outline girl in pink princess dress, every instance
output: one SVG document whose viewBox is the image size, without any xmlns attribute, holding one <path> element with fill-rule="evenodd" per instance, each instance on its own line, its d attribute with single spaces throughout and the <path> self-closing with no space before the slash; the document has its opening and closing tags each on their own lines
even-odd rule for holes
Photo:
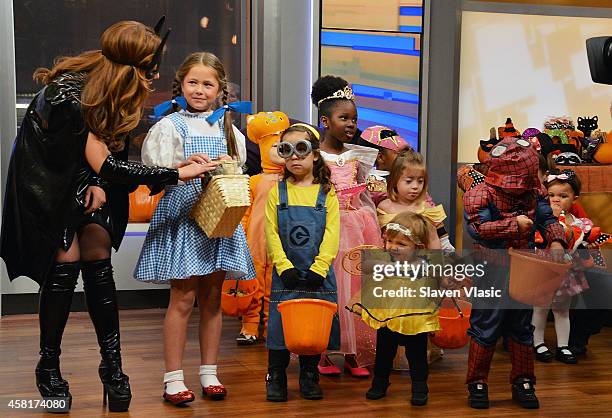
<svg viewBox="0 0 612 418">
<path fill-rule="evenodd" d="M 378 153 L 376 149 L 349 144 L 357 130 L 357 110 L 353 100 L 354 96 L 348 82 L 342 78 L 331 76 L 323 76 L 312 87 L 312 100 L 319 110 L 320 118 L 324 131 L 321 147 L 321 154 L 331 171 L 331 179 L 338 196 L 340 207 L 340 242 L 339 251 L 333 266 L 337 278 L 338 298 L 341 334 L 341 346 L 340 353 L 344 355 L 344 367 L 353 377 L 369 377 L 369 371 L 363 366 L 373 359 L 375 343 L 375 334 L 356 316 L 343 307 L 351 305 L 351 301 L 360 300 L 361 275 L 353 275 L 342 268 L 343 258 L 351 249 L 363 245 L 374 245 L 382 248 L 382 239 L 376 216 L 375 208 L 369 193 L 366 189 L 366 180 L 375 162 Z M 323 355 L 319 367 L 321 374 L 333 375 L 341 373 L 327 355 Z"/>
</svg>

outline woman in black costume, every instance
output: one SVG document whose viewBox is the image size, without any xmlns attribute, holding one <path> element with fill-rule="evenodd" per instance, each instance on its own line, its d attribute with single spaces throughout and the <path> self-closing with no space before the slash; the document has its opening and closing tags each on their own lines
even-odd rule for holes
<svg viewBox="0 0 612 418">
<path fill-rule="evenodd" d="M 118 248 L 127 226 L 129 186 L 139 184 L 162 186 L 198 177 L 216 166 L 204 155 L 194 156 L 176 169 L 149 167 L 127 161 L 127 135 L 138 125 L 146 97 L 151 92 L 151 82 L 157 78 L 162 51 L 169 32 L 161 40 L 158 33 L 163 23 L 163 17 L 154 29 L 133 21 L 119 22 L 108 28 L 101 36 L 101 50 L 88 51 L 77 56 L 59 58 L 52 69 L 38 68 L 33 77 L 45 85 L 30 104 L 15 142 L 8 173 L 1 232 L 1 256 L 5 261 L 10 279 L 25 275 L 39 283 L 40 360 L 36 368 L 36 384 L 43 398 L 64 398 L 70 406 L 72 400 L 67 381 L 62 378 L 59 366 L 60 346 L 78 276 L 82 273 L 88 310 L 96 332 L 102 359 L 98 370 L 104 389 L 104 402 L 108 401 L 110 411 L 126 411 L 131 399 L 130 383 L 121 366 L 119 322 L 115 287 L 110 257 L 111 247 Z"/>
</svg>

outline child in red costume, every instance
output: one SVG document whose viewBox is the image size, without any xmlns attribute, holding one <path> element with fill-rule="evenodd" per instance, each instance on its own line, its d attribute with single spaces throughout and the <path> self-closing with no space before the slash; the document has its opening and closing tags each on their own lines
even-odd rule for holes
<svg viewBox="0 0 612 418">
<path fill-rule="evenodd" d="M 550 249 L 563 249 L 565 241 L 563 228 L 554 217 L 546 199 L 539 198 L 541 191 L 538 175 L 538 155 L 531 143 L 525 139 L 505 138 L 491 150 L 486 162 L 488 170 L 484 180 L 465 193 L 463 200 L 468 232 L 476 242 L 476 247 L 483 249 L 532 248 L 535 229 L 539 230 L 550 244 Z M 471 313 L 469 333 L 472 337 L 469 353 L 467 379 L 469 394 L 469 405 L 474 408 L 489 408 L 487 379 L 497 339 L 501 336 L 507 337 L 512 365 L 510 380 L 514 400 L 526 408 L 539 408 L 539 403 L 535 391 L 532 314 L 532 309 L 509 309 L 497 308 L 479 309 L 475 306 Z M 508 268 L 494 266 L 490 262 L 487 266 L 487 276 L 506 277 Z"/>
</svg>

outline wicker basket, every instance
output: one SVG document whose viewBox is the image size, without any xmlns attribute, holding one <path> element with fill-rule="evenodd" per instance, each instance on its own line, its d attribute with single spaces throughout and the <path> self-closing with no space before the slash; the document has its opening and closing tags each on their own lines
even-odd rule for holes
<svg viewBox="0 0 612 418">
<path fill-rule="evenodd" d="M 240 172 L 236 161 L 221 161 L 220 170 L 216 171 L 223 174 L 213 174 L 191 210 L 190 215 L 209 238 L 231 237 L 250 204 L 249 175 L 236 174 Z"/>
</svg>

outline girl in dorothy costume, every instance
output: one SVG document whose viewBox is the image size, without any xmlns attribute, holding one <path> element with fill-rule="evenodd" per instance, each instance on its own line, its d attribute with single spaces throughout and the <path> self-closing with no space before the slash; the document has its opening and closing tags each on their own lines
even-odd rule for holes
<svg viewBox="0 0 612 418">
<path fill-rule="evenodd" d="M 230 238 L 209 238 L 188 215 L 198 196 L 198 191 L 191 182 L 166 188 L 154 214 L 134 273 L 135 279 L 146 282 L 171 283 L 170 301 L 164 323 L 164 356 L 166 372 L 164 376 L 164 399 L 177 406 L 195 400 L 195 394 L 184 385 L 182 362 L 188 322 L 196 297 L 199 305 L 200 323 L 199 327 L 201 362 L 199 373 L 202 393 L 212 399 L 223 399 L 228 391 L 217 379 L 217 365 L 222 319 L 220 305 L 222 282 L 229 276 L 240 279 L 255 279 L 255 273 L 243 228 L 239 225 Z M 173 87 L 173 101 L 160 105 L 161 110 L 179 105 L 184 109 L 168 115 L 151 128 L 143 144 L 142 159 L 146 162 L 168 167 L 180 167 L 187 161 L 207 163 L 214 159 L 235 157 L 243 164 L 246 159 L 245 137 L 232 125 L 230 113 L 224 110 L 250 111 L 243 102 L 226 105 L 228 94 L 224 67 L 217 57 L 207 51 L 190 54 L 177 71 Z M 213 112 L 219 97 L 223 99 L 224 106 Z"/>
</svg>

